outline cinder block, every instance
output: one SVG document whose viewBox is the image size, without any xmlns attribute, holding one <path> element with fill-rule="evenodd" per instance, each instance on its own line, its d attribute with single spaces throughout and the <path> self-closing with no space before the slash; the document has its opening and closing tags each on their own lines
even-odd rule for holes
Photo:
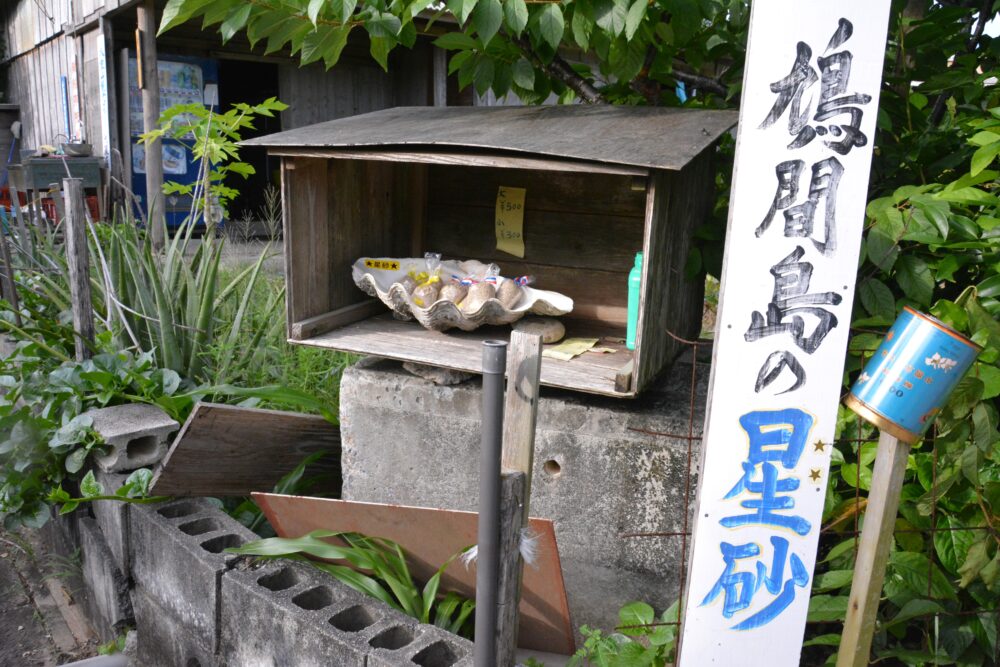
<svg viewBox="0 0 1000 667">
<path fill-rule="evenodd" d="M 178 430 L 179 424 L 158 407 L 146 404 L 127 404 L 91 410 L 86 413 L 93 419 L 93 427 L 113 450 L 109 454 L 96 457 L 97 464 L 107 472 L 129 471 L 154 464 L 163 458 L 167 450 L 169 436 Z"/>
<path fill-rule="evenodd" d="M 575 626 L 614 627 L 620 606 L 638 598 L 664 609 L 677 599 L 679 567 L 684 557 L 681 538 L 623 539 L 621 533 L 682 532 L 698 482 L 693 470 L 689 477 L 689 441 L 691 466 L 698 465 L 709 365 L 698 363 L 695 368 L 694 411 L 692 415 L 692 367 L 686 355 L 637 399 L 623 400 L 543 388 L 538 408 L 531 504 L 531 515 L 554 520 L 570 611 Z M 346 368 L 341 382 L 340 405 L 344 499 L 476 511 L 478 504 L 481 386 L 479 379 L 455 386 L 439 386 L 404 372 L 396 362 L 385 360 Z"/>
<path fill-rule="evenodd" d="M 124 629 L 133 626 L 135 622 L 128 581 L 116 565 L 113 555 L 96 521 L 88 517 L 81 517 L 79 521 L 80 548 L 82 559 L 82 573 L 87 592 L 86 607 L 89 621 L 104 641 L 110 641 L 120 634 Z"/>
<path fill-rule="evenodd" d="M 136 589 L 170 614 L 174 622 L 182 626 L 198 643 L 214 652 L 218 636 L 217 617 L 222 574 L 239 558 L 223 550 L 257 539 L 255 535 L 206 500 L 192 498 L 175 501 L 161 505 L 133 506 L 130 511 L 130 546 L 133 577 Z"/>
<path fill-rule="evenodd" d="M 130 505 L 124 502 L 116 501 L 96 501 L 91 504 L 94 516 L 104 536 L 118 568 L 128 579 L 131 575 L 128 546 L 129 514 Z M 109 495 L 114 493 L 127 479 L 127 475 L 110 473 L 95 468 L 95 477 Z"/>
<path fill-rule="evenodd" d="M 134 659 L 131 664 L 143 667 L 213 667 L 218 664 L 214 657 L 212 647 L 193 634 L 188 626 L 170 610 L 158 604 L 147 595 L 137 590 L 134 596 L 137 631 L 137 642 L 135 648 Z"/>
<path fill-rule="evenodd" d="M 432 625 L 419 625 L 412 642 L 398 648 L 390 648 L 396 645 L 385 642 L 386 647 L 375 647 L 369 655 L 367 667 L 399 667 L 403 665 L 419 665 L 423 667 L 473 667 L 473 643 Z"/>
<path fill-rule="evenodd" d="M 245 562 L 225 573 L 222 579 L 220 650 L 220 663 L 248 667 L 325 667 L 331 665 L 342 667 L 365 667 L 367 656 L 373 649 L 370 641 L 396 628 L 411 640 L 415 635 L 416 621 L 367 596 L 361 594 L 315 568 L 286 561 L 272 561 L 261 567 Z"/>
</svg>

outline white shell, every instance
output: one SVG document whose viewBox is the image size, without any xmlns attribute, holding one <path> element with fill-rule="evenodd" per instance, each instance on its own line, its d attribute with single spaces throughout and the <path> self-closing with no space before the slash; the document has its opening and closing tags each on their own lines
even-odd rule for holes
<svg viewBox="0 0 1000 667">
<path fill-rule="evenodd" d="M 483 325 L 506 325 L 515 322 L 528 313 L 549 316 L 560 316 L 572 311 L 574 300 L 556 292 L 523 287 L 524 295 L 515 309 L 506 309 L 497 298 L 488 299 L 476 312 L 464 313 L 452 302 L 440 299 L 425 309 L 416 305 L 399 281 L 411 271 L 425 271 L 424 259 L 362 258 L 357 260 L 352 267 L 352 276 L 356 285 L 364 292 L 379 299 L 399 315 L 407 319 L 414 318 L 427 329 L 441 331 L 456 328 L 469 332 Z M 440 266 L 442 276 L 458 275 L 463 277 L 483 272 L 487 266 L 475 260 L 463 262 L 445 261 Z M 400 269 L 394 270 L 367 267 L 366 260 L 377 260 L 372 263 L 379 267 L 391 262 L 397 262 Z"/>
</svg>

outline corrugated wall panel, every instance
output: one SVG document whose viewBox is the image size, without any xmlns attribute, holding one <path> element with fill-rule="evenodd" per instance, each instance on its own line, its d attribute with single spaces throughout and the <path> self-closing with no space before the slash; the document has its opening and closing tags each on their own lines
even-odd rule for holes
<svg viewBox="0 0 1000 667">
<path fill-rule="evenodd" d="M 66 134 L 63 95 L 61 76 L 71 76 L 70 60 L 75 46 L 73 37 L 60 35 L 30 51 L 24 53 L 11 61 L 8 76 L 12 103 L 19 104 L 22 124 L 22 146 L 34 148 L 42 144 L 53 143 L 57 134 Z"/>
</svg>

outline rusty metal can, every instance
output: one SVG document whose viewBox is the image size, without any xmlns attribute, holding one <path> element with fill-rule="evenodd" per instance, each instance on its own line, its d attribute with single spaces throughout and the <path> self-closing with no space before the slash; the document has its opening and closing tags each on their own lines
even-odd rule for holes
<svg viewBox="0 0 1000 667">
<path fill-rule="evenodd" d="M 844 403 L 867 421 L 902 441 L 912 444 L 920 439 L 982 348 L 939 320 L 906 306 L 853 386 Z"/>
</svg>

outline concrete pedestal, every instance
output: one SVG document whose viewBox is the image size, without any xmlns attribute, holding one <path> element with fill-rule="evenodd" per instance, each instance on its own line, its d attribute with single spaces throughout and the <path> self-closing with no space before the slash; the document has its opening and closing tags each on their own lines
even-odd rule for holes
<svg viewBox="0 0 1000 667">
<path fill-rule="evenodd" d="M 554 520 L 573 624 L 610 629 L 618 623 L 618 608 L 631 601 L 644 600 L 660 611 L 677 599 L 680 567 L 683 558 L 681 537 L 629 538 L 622 534 L 641 532 L 681 532 L 684 527 L 685 490 L 693 504 L 697 481 L 694 474 L 688 477 L 688 439 L 649 434 L 653 432 L 687 436 L 691 424 L 696 438 L 702 430 L 709 365 L 696 365 L 694 415 L 691 411 L 691 364 L 678 361 L 656 385 L 635 400 L 621 400 L 543 389 L 539 407 L 530 515 Z M 398 363 L 384 360 L 366 360 L 344 372 L 340 396 L 343 460 L 343 495 L 344 499 L 468 510 L 477 509 L 481 386 L 479 379 L 455 386 L 439 386 L 405 372 Z M 692 471 L 699 461 L 700 441 L 691 442 Z"/>
</svg>

